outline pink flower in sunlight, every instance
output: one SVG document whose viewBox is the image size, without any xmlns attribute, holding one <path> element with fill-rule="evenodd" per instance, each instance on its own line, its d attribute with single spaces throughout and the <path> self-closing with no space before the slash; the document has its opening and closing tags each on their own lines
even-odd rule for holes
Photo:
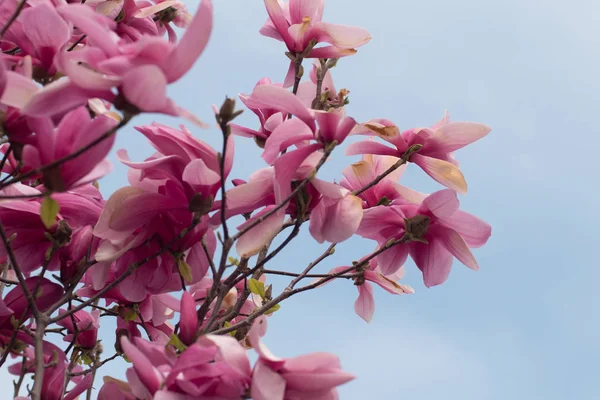
<svg viewBox="0 0 600 400">
<path fill-rule="evenodd" d="M 158 112 L 176 116 L 183 116 L 201 124 L 193 115 L 177 106 L 167 95 L 167 85 L 180 79 L 193 65 L 204 49 L 208 41 L 212 27 L 212 4 L 210 0 L 203 0 L 198 11 L 180 41 L 174 44 L 155 36 L 143 36 L 133 43 L 121 43 L 118 35 L 114 32 L 116 22 L 95 12 L 89 7 L 83 4 L 69 4 L 58 6 L 57 11 L 64 19 L 86 34 L 89 40 L 93 40 L 95 47 L 86 47 L 78 51 L 63 52 L 58 55 L 57 64 L 67 77 L 54 82 L 31 94 L 29 99 L 24 103 L 22 111 L 25 115 L 42 116 L 49 116 L 57 114 L 86 103 L 88 99 L 97 97 L 117 103 L 116 105 L 130 111 Z M 123 100 L 115 99 L 110 89 L 118 87 Z M 131 110 L 130 104 L 137 110 Z"/>
<path fill-rule="evenodd" d="M 366 154 L 375 154 L 391 156 L 400 158 L 412 145 L 418 144 L 423 146 L 419 151 L 411 155 L 409 161 L 416 164 L 433 179 L 445 186 L 462 194 L 467 193 L 467 183 L 458 167 L 458 163 L 453 157 L 453 152 L 484 137 L 490 132 L 491 128 L 482 124 L 470 122 L 450 122 L 447 113 L 442 120 L 430 128 L 417 128 L 408 130 L 401 133 L 392 121 L 381 119 L 376 119 L 359 125 L 353 130 L 353 134 L 375 135 L 394 145 L 395 149 L 375 141 L 369 140 L 350 144 L 346 149 L 345 155 Z"/>
<path fill-rule="evenodd" d="M 363 28 L 322 22 L 322 18 L 324 6 L 324 0 L 307 1 L 303 0 L 290 0 L 288 4 L 278 0 L 265 0 L 265 5 L 270 18 L 260 30 L 261 34 L 284 42 L 291 53 L 295 54 L 304 52 L 313 39 L 318 43 L 328 43 L 328 46 L 314 48 L 306 56 L 312 58 L 339 58 L 357 53 L 355 48 L 366 44 L 371 38 L 369 32 Z M 284 84 L 286 88 L 292 85 L 294 81 L 294 65 L 292 61 Z"/>
<path fill-rule="evenodd" d="M 66 392 L 64 385 L 64 379 L 67 369 L 70 365 L 63 350 L 51 343 L 44 341 L 43 346 L 44 364 L 49 366 L 44 368 L 43 380 L 41 392 L 41 399 L 46 400 L 77 400 L 78 396 L 92 386 L 93 379 L 91 374 L 76 375 L 71 378 L 71 382 L 76 384 Z M 28 374 L 35 372 L 35 358 L 33 345 L 25 350 L 24 355 L 26 359 L 25 370 Z M 8 366 L 8 372 L 17 376 L 21 375 L 22 362 Z M 79 365 L 77 365 L 70 370 L 74 373 L 81 373 L 84 369 Z"/>
<path fill-rule="evenodd" d="M 291 200 L 288 206 L 282 208 L 280 212 L 274 214 L 247 234 L 242 236 L 235 247 L 241 256 L 250 256 L 255 254 L 281 229 L 286 213 L 297 218 L 299 211 L 310 213 L 310 232 L 317 241 L 341 242 L 353 235 L 358 228 L 362 215 L 362 207 L 360 199 L 354 196 L 347 190 L 336 184 L 314 178 L 306 185 L 303 197 L 310 201 L 303 205 L 299 204 L 296 199 Z M 284 174 L 277 175 L 277 171 L 273 168 L 260 170 L 253 174 L 248 182 L 241 184 L 227 192 L 228 217 L 254 211 L 261 207 L 266 207 L 253 216 L 246 222 L 237 228 L 241 230 L 271 210 L 291 193 L 293 182 L 301 181 L 308 177 L 321 157 L 318 151 L 302 159 L 300 165 L 281 164 L 289 167 Z M 284 159 L 292 152 L 279 158 Z"/>
<path fill-rule="evenodd" d="M 404 263 L 409 254 L 423 274 L 425 285 L 429 287 L 443 283 L 448 279 L 454 257 L 470 268 L 476 271 L 479 267 L 470 249 L 479 247 L 485 244 L 491 235 L 491 228 L 487 223 L 472 215 L 459 210 L 459 202 L 455 191 L 446 189 L 434 193 L 426 197 L 421 204 L 410 204 L 374 207 L 366 210 L 357 234 L 366 238 L 376 240 L 381 246 L 393 239 L 400 239 L 406 233 L 416 238 L 409 243 L 399 244 L 385 251 L 378 256 L 379 267 L 384 275 L 394 274 Z"/>
<path fill-rule="evenodd" d="M 236 340 L 229 336 L 206 335 L 177 356 L 171 348 L 137 338 L 130 341 L 124 336 L 121 340 L 121 346 L 134 367 L 127 370 L 127 378 L 133 395 L 139 398 L 179 398 L 184 395 L 194 398 L 217 398 L 225 400 L 237 400 L 243 395 L 250 383 L 251 369 L 246 352 Z"/>
<path fill-rule="evenodd" d="M 31 169 L 35 169 L 66 156 L 92 142 L 108 132 L 118 124 L 113 118 L 104 116 L 90 117 L 88 110 L 84 107 L 79 107 L 64 116 L 56 128 L 50 118 L 45 117 L 31 120 L 30 125 L 35 134 L 33 143 L 25 145 L 22 152 L 22 159 L 24 164 Z M 110 162 L 105 159 L 113 144 L 116 135 L 112 135 L 81 155 L 61 164 L 58 168 L 47 170 L 42 177 L 45 186 L 51 191 L 63 191 L 98 179 L 108 173 L 111 169 Z"/>
<path fill-rule="evenodd" d="M 76 333 L 76 344 L 83 348 L 92 349 L 96 345 L 99 326 L 100 310 L 94 310 L 90 313 L 83 310 L 73 313 L 73 318 L 67 317 L 60 320 L 57 324 L 63 327 L 67 328 L 68 334 L 63 337 L 63 341 L 70 343 L 74 338 Z M 64 314 L 67 310 L 59 309 L 59 315 Z"/>
<path fill-rule="evenodd" d="M 338 357 L 328 353 L 314 353 L 291 358 L 282 359 L 274 356 L 260 340 L 266 331 L 267 320 L 264 315 L 255 320 L 249 335 L 249 340 L 259 356 L 252 373 L 251 397 L 255 400 L 282 400 L 286 399 L 309 400 L 313 399 L 334 400 L 338 398 L 336 387 L 354 379 L 353 375 L 342 371 Z"/>
</svg>

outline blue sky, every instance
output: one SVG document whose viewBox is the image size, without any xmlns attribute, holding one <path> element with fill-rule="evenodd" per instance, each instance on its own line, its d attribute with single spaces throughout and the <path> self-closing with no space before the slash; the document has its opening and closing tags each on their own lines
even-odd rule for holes
<svg viewBox="0 0 600 400">
<path fill-rule="evenodd" d="M 351 90 L 348 114 L 360 121 L 383 116 L 396 122 L 402 129 L 433 124 L 448 110 L 452 119 L 486 123 L 493 129 L 488 137 L 456 153 L 469 186 L 469 194 L 460 197 L 462 208 L 488 221 L 494 228 L 488 245 L 474 251 L 481 268 L 477 273 L 456 262 L 447 284 L 425 289 L 419 271 L 409 261 L 404 282 L 415 287 L 415 295 L 396 297 L 376 289 L 377 307 L 373 321 L 368 325 L 353 313 L 356 290 L 349 282 L 336 282 L 328 287 L 287 301 L 271 320 L 266 342 L 276 355 L 291 356 L 313 351 L 329 351 L 340 356 L 344 369 L 359 377 L 340 389 L 341 399 L 385 399 L 409 398 L 413 400 L 600 399 L 597 363 L 600 353 L 600 318 L 596 306 L 600 300 L 595 237 L 600 215 L 596 210 L 597 182 L 596 150 L 600 144 L 596 122 L 600 107 L 600 80 L 597 76 L 600 63 L 600 9 L 595 1 L 471 0 L 372 1 L 326 0 L 325 20 L 366 27 L 374 39 L 354 56 L 342 60 L 332 72 L 337 87 Z M 175 100 L 208 121 L 212 118 L 210 105 L 240 92 L 248 93 L 261 77 L 282 81 L 288 64 L 282 44 L 257 34 L 267 17 L 261 0 L 215 0 L 215 26 L 210 44 L 191 72 L 169 90 Z M 300 270 L 325 248 L 312 242 L 305 226 L 300 239 L 272 264 L 272 268 Z M 248 172 L 264 166 L 251 139 L 236 138 L 236 165 L 232 176 L 246 178 Z M 354 239 L 343 244 L 322 270 L 348 263 L 374 250 L 374 242 Z M 126 147 L 132 159 L 141 160 L 152 152 L 141 135 L 129 128 L 119 132 L 116 149 Z M 401 182 L 426 193 L 440 188 L 411 164 Z M 119 166 L 100 183 L 105 196 L 126 183 L 124 167 Z M 328 164 L 323 176 L 339 179 L 341 169 L 358 158 L 336 154 Z M 221 142 L 217 129 L 193 132 L 216 147 Z M 162 116 L 137 118 L 136 125 L 156 120 L 176 126 L 180 121 Z M 109 372 L 114 376 L 123 376 L 126 363 L 115 363 Z M 254 128 L 258 122 L 249 112 L 239 120 Z M 276 286 L 282 288 L 286 281 L 277 279 Z M 6 375 L 0 375 L 0 382 L 8 383 Z M 113 354 L 109 338 L 107 355 Z M 104 330 L 110 338 L 113 327 Z"/>
</svg>

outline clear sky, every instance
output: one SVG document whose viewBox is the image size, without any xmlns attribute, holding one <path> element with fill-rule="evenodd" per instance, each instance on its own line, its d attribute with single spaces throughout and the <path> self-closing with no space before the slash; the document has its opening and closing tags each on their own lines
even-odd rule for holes
<svg viewBox="0 0 600 400">
<path fill-rule="evenodd" d="M 332 72 L 337 87 L 351 90 L 347 113 L 360 121 L 378 117 L 390 118 L 402 129 L 433 124 L 448 110 L 453 120 L 483 122 L 493 129 L 488 137 L 456 153 L 469 186 L 469 194 L 460 198 L 462 207 L 493 225 L 492 237 L 486 246 L 474 252 L 482 269 L 476 273 L 456 262 L 447 284 L 425 289 L 419 270 L 409 261 L 404 282 L 415 287 L 415 295 L 396 297 L 376 288 L 376 313 L 369 325 L 354 314 L 355 287 L 344 281 L 285 302 L 270 322 L 266 343 L 280 357 L 315 351 L 328 351 L 339 355 L 344 369 L 359 377 L 340 389 L 341 399 L 481 400 L 528 399 L 560 400 L 564 399 L 591 400 L 600 398 L 598 374 L 600 316 L 596 235 L 600 216 L 597 210 L 597 149 L 600 143 L 596 121 L 600 111 L 600 8 L 595 1 L 520 0 L 390 1 L 326 0 L 325 21 L 366 27 L 374 38 L 354 56 L 342 60 Z M 210 104 L 220 104 L 226 94 L 249 93 L 257 80 L 265 76 L 282 82 L 288 64 L 283 44 L 257 34 L 267 15 L 260 0 L 215 0 L 215 26 L 210 44 L 189 75 L 169 89 L 173 98 L 208 121 L 212 118 Z M 313 243 L 306 226 L 298 242 L 274 262 L 272 267 L 299 271 L 325 248 Z M 232 177 L 247 178 L 249 171 L 265 166 L 252 140 L 236 137 L 236 165 Z M 343 243 L 321 271 L 356 260 L 374 249 L 373 241 L 353 240 Z M 152 152 L 141 135 L 129 128 L 120 132 L 115 149 L 127 147 L 131 158 L 140 161 Z M 427 193 L 441 188 L 411 164 L 401 183 Z M 100 182 L 105 196 L 126 183 L 124 167 L 116 166 L 114 172 Z M 336 154 L 328 164 L 324 176 L 339 179 L 341 169 L 358 158 Z M 197 137 L 219 146 L 219 131 L 193 129 Z M 181 122 L 160 116 L 137 118 L 136 125 L 156 120 L 176 125 Z M 118 362 L 104 372 L 122 378 L 126 364 Z M 107 356 L 112 354 L 113 326 L 105 330 Z M 249 112 L 239 120 L 254 128 L 258 122 Z M 286 281 L 275 281 L 280 290 Z M 3 372 L 0 383 L 9 383 Z"/>
</svg>

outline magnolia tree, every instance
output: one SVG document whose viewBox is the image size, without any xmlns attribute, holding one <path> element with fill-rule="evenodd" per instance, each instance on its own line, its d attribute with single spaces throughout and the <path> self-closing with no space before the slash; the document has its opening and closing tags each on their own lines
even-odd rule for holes
<svg viewBox="0 0 600 400">
<path fill-rule="evenodd" d="M 323 0 L 264 1 L 268 19 L 258 32 L 276 40 L 291 62 L 282 84 L 263 77 L 250 93 L 238 97 L 257 118 L 251 128 L 233 123 L 241 111 L 229 97 L 220 107 L 213 106 L 216 124 L 205 124 L 166 95 L 168 84 L 180 80 L 202 54 L 212 32 L 213 8 L 210 0 L 203 0 L 193 16 L 181 1 L 111 0 L 6 0 L 0 3 L 1 34 L 0 85 L 2 116 L 0 203 L 0 332 L 1 366 L 14 376 L 14 397 L 50 400 L 79 398 L 188 400 L 197 399 L 336 399 L 336 387 L 353 379 L 333 354 L 316 353 L 290 358 L 275 357 L 263 343 L 269 318 L 276 316 L 282 301 L 337 279 L 357 286 L 356 313 L 368 323 L 374 312 L 373 283 L 393 295 L 413 293 L 411 287 L 398 283 L 409 255 L 421 271 L 426 287 L 440 284 L 447 280 L 454 258 L 473 270 L 479 267 L 470 249 L 484 245 L 492 232 L 489 224 L 459 209 L 458 195 L 468 189 L 453 152 L 485 136 L 491 129 L 475 122 L 450 122 L 448 115 L 430 127 L 400 131 L 392 120 L 379 118 L 360 123 L 349 116 L 347 90 L 336 88 L 330 71 L 371 39 L 366 29 L 322 21 Z M 156 123 L 134 127 L 157 150 L 142 162 L 129 160 L 126 149 L 116 154 L 127 167 L 129 184 L 103 199 L 96 181 L 111 170 L 107 158 L 118 132 L 139 115 L 148 112 L 179 116 L 200 127 L 220 131 L 223 146 L 215 150 L 184 127 L 174 128 Z M 299 233 L 308 224 L 307 238 L 329 245 L 306 266 L 286 262 L 287 270 L 269 269 L 269 264 Z M 266 167 L 244 177 L 231 177 L 235 139 L 260 146 Z M 327 274 L 312 271 L 334 253 L 337 244 L 357 234 L 375 249 L 358 260 L 326 267 Z M 415 164 L 445 188 L 431 194 L 422 194 L 397 183 L 408 163 Z M 339 183 L 320 179 L 319 171 L 334 152 L 363 157 L 343 170 Z M 131 364 L 122 381 L 108 376 L 101 370 L 120 356 Z M 104 320 L 116 320 L 117 330 L 100 343 L 98 331 Z M 273 274 L 290 277 L 287 286 L 277 289 L 268 282 Z M 351 135 L 361 139 L 341 148 Z M 186 29 L 179 39 L 174 26 Z"/>
</svg>

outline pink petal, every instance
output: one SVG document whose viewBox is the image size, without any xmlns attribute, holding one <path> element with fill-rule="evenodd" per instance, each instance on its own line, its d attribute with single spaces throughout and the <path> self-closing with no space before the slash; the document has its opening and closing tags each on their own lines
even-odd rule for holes
<svg viewBox="0 0 600 400">
<path fill-rule="evenodd" d="M 402 267 L 406 261 L 409 253 L 409 246 L 406 244 L 398 244 L 384 251 L 377 256 L 379 267 L 383 275 L 392 275 Z"/>
<path fill-rule="evenodd" d="M 151 361 L 134 345 L 130 342 L 126 336 L 121 336 L 121 347 L 129 360 L 133 363 L 133 366 L 140 380 L 152 394 L 159 390 L 163 379 L 161 375 L 154 367 Z"/>
<path fill-rule="evenodd" d="M 269 165 L 273 164 L 277 158 L 280 152 L 295 144 L 299 143 L 306 140 L 310 140 L 314 138 L 313 132 L 307 124 L 301 120 L 296 118 L 292 118 L 285 121 L 276 128 L 267 139 L 262 157 Z"/>
<path fill-rule="evenodd" d="M 321 144 L 312 144 L 287 153 L 279 157 L 274 164 L 275 170 L 275 177 L 277 184 L 275 188 L 275 197 L 277 202 L 283 201 L 286 198 L 292 193 L 291 186 L 291 182 L 295 176 L 297 171 L 300 166 L 309 156 L 317 151 L 321 148 Z"/>
<path fill-rule="evenodd" d="M 284 379 L 278 373 L 274 371 L 261 360 L 256 363 L 252 373 L 251 396 L 253 400 L 279 400 L 284 399 L 286 383 Z"/>
<path fill-rule="evenodd" d="M 196 307 L 195 302 L 191 295 L 186 291 L 184 291 L 181 300 L 181 305 L 180 331 L 179 336 L 184 344 L 189 345 L 193 342 L 196 331 L 198 328 L 198 317 L 196 313 Z"/>
<path fill-rule="evenodd" d="M 375 304 L 373 294 L 373 289 L 370 283 L 365 282 L 361 285 L 357 286 L 359 293 L 359 295 L 355 302 L 354 307 L 355 313 L 368 323 L 371 322 L 374 312 L 375 308 Z"/>
<path fill-rule="evenodd" d="M 33 96 L 29 102 L 23 107 L 22 112 L 24 115 L 37 116 L 51 116 L 63 113 L 79 106 L 87 104 L 89 98 L 100 98 L 112 101 L 115 97 L 113 93 L 107 90 L 101 90 L 83 89 L 76 85 L 68 78 L 62 78 L 45 86 Z"/>
<path fill-rule="evenodd" d="M 435 230 L 435 235 L 440 238 L 442 245 L 453 255 L 466 266 L 474 270 L 478 270 L 479 267 L 475 258 L 469 249 L 467 244 L 459 233 L 451 229 L 440 226 L 437 226 Z"/>
<path fill-rule="evenodd" d="M 127 231 L 132 230 L 149 222 L 153 217 L 166 210 L 177 208 L 183 208 L 183 205 L 179 204 L 175 199 L 156 193 L 141 193 L 141 194 L 124 199 L 117 207 L 111 216 L 108 224 L 111 229 L 119 231 Z"/>
<path fill-rule="evenodd" d="M 340 25 L 322 22 L 316 22 L 313 26 L 314 30 L 319 32 L 318 39 L 321 42 L 326 42 L 343 49 L 353 49 L 361 46 L 370 41 L 371 37 L 370 33 L 366 29 L 353 26 Z"/>
<path fill-rule="evenodd" d="M 451 270 L 453 258 L 451 253 L 449 253 L 439 239 L 431 238 L 428 244 L 414 242 L 409 245 L 411 257 L 417 266 L 422 272 L 425 285 L 429 287 L 435 286 L 444 283 L 447 279 Z"/>
<path fill-rule="evenodd" d="M 477 217 L 463 211 L 458 210 L 451 218 L 442 218 L 440 221 L 441 224 L 459 233 L 463 238 L 470 248 L 475 248 L 483 246 L 487 241 L 491 235 L 491 226 Z"/>
<path fill-rule="evenodd" d="M 264 0 L 265 6 L 266 8 L 272 23 L 279 34 L 280 34 L 288 49 L 294 49 L 295 44 L 291 36 L 288 32 L 289 24 L 285 17 L 284 13 L 278 1 L 279 0 Z"/>
<path fill-rule="evenodd" d="M 347 49 L 341 48 L 334 46 L 324 46 L 318 47 L 313 49 L 310 53 L 308 57 L 313 58 L 340 58 L 353 55 L 357 52 L 355 49 Z"/>
<path fill-rule="evenodd" d="M 491 128 L 483 124 L 468 122 L 449 122 L 439 127 L 435 132 L 436 142 L 443 148 L 439 149 L 445 152 L 452 152 L 459 149 L 484 137 L 491 131 Z"/>
<path fill-rule="evenodd" d="M 389 276 L 385 276 L 379 272 L 366 270 L 364 273 L 365 279 L 375 283 L 391 294 L 411 294 L 415 292 L 410 286 L 404 285 L 399 284 L 395 281 L 397 273 Z M 403 271 L 403 268 L 402 268 L 397 271 Z"/>
<path fill-rule="evenodd" d="M 436 192 L 428 196 L 423 202 L 419 210 L 430 211 L 436 218 L 449 218 L 459 209 L 459 201 L 455 191 L 449 189 L 445 189 Z"/>
<path fill-rule="evenodd" d="M 91 7 L 83 4 L 67 4 L 56 7 L 57 11 L 66 21 L 70 22 L 94 41 L 94 45 L 100 48 L 109 56 L 114 56 L 118 55 L 118 50 L 117 46 L 118 38 L 112 31 L 116 28 L 116 22 L 105 16 L 95 12 Z"/>
<path fill-rule="evenodd" d="M 24 107 L 29 101 L 41 88 L 32 80 L 22 75 L 12 71 L 8 71 L 5 73 L 6 79 L 5 87 L 0 99 L 0 103 L 20 109 Z"/>
<path fill-rule="evenodd" d="M 461 171 L 454 165 L 446 161 L 422 155 L 416 153 L 411 156 L 411 161 L 418 165 L 422 168 L 425 173 L 441 184 L 462 194 L 467 193 L 467 184 Z"/>
<path fill-rule="evenodd" d="M 283 224 L 285 215 L 285 207 L 267 218 L 244 235 L 237 241 L 236 250 L 240 257 L 250 257 L 258 253 L 262 248 L 265 245 L 277 235 Z M 256 220 L 276 207 L 273 205 L 265 208 L 243 224 L 238 226 L 238 230 L 242 230 L 251 224 Z"/>
<path fill-rule="evenodd" d="M 197 59 L 203 52 L 209 40 L 212 29 L 212 18 L 213 10 L 211 0 L 202 0 L 197 12 L 177 45 L 169 55 L 162 66 L 162 68 L 169 83 L 173 82 L 179 79 L 188 71 L 189 71 Z"/>
<path fill-rule="evenodd" d="M 310 226 L 310 233 L 317 242 L 322 243 L 325 241 L 336 243 L 342 242 L 348 239 L 357 231 L 363 216 L 362 200 L 352 195 L 348 195 L 341 199 L 323 198 L 311 213 Z"/>
<path fill-rule="evenodd" d="M 138 12 L 133 15 L 134 18 L 145 18 L 149 16 L 152 16 L 157 13 L 174 5 L 180 4 L 182 2 L 174 0 L 164 1 L 154 5 L 140 8 Z"/>
<path fill-rule="evenodd" d="M 190 162 L 186 167 L 182 175 L 182 180 L 188 183 L 193 187 L 200 192 L 203 192 L 207 188 L 215 185 L 219 183 L 221 179 L 219 173 L 209 169 L 203 160 L 198 158 Z"/>
<path fill-rule="evenodd" d="M 321 20 L 323 14 L 324 4 L 324 0 L 289 0 L 289 10 L 292 24 L 298 24 L 302 23 L 304 17 L 309 17 L 311 20 L 311 22 L 317 22 Z"/>
<path fill-rule="evenodd" d="M 216 345 L 219 350 L 224 361 L 235 371 L 242 377 L 250 377 L 251 373 L 251 367 L 247 356 L 247 352 L 236 339 L 228 335 L 206 335 L 200 340 L 207 340 Z"/>
<path fill-rule="evenodd" d="M 385 241 L 392 235 L 401 231 L 404 230 L 404 216 L 399 208 L 382 206 L 378 206 L 365 210 L 359 227 L 356 233 L 365 238 L 380 241 Z"/>
<path fill-rule="evenodd" d="M 344 155 L 370 154 L 374 154 L 392 156 L 397 157 L 399 156 L 398 151 L 385 145 L 381 143 L 376 142 L 372 140 L 367 141 L 362 141 L 350 144 L 346 149 Z"/>
<path fill-rule="evenodd" d="M 123 76 L 122 88 L 125 98 L 132 104 L 143 111 L 152 112 L 158 112 L 163 110 L 167 105 L 168 100 L 167 95 L 167 80 L 161 69 L 154 65 L 144 65 L 130 71 Z"/>
<path fill-rule="evenodd" d="M 249 101 L 253 107 L 267 107 L 291 114 L 305 122 L 314 133 L 316 129 L 314 118 L 311 111 L 291 92 L 281 87 L 273 85 L 258 85 L 253 91 L 249 99 Z"/>
</svg>

